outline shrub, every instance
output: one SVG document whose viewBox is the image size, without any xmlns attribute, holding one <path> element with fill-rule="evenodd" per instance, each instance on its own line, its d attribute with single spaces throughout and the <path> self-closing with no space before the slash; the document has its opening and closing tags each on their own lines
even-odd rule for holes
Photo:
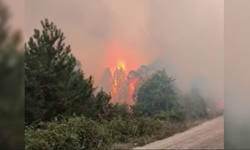
<svg viewBox="0 0 250 150">
<path fill-rule="evenodd" d="M 74 150 L 97 149 L 106 149 L 110 148 L 112 144 L 119 143 L 137 143 L 140 145 L 145 142 L 145 138 L 153 137 L 155 134 L 159 134 L 165 130 L 168 130 L 165 122 L 158 119 L 148 118 L 143 117 L 137 118 L 123 118 L 119 117 L 115 118 L 111 121 L 105 122 L 102 124 L 92 120 L 82 117 L 72 117 L 70 118 L 66 118 L 59 121 L 55 121 L 48 123 L 40 123 L 38 129 L 27 128 L 25 132 L 25 148 L 35 150 L 65 150 L 70 149 Z"/>
<path fill-rule="evenodd" d="M 110 135 L 112 136 L 113 142 L 118 143 L 122 142 L 123 143 L 129 142 L 131 138 L 136 137 L 137 137 L 138 127 L 138 123 L 133 119 L 126 119 L 124 118 L 118 117 L 116 118 L 115 118 L 111 121 L 107 123 L 106 128 L 110 130 Z"/>
<path fill-rule="evenodd" d="M 56 121 L 48 123 L 44 123 L 40 129 L 34 129 L 36 130 L 30 128 L 26 129 L 25 134 L 25 149 L 40 150 L 70 150 L 68 149 L 74 150 L 95 149 L 99 148 L 106 149 L 110 144 L 110 136 L 108 131 L 104 127 L 104 126 L 84 117 L 72 117 L 72 118 L 61 120 L 63 121 Z"/>
<path fill-rule="evenodd" d="M 168 122 L 184 122 L 186 118 L 186 114 L 184 110 L 176 109 L 178 110 L 172 110 L 168 112 L 162 111 L 154 115 L 154 118 L 167 121 Z"/>
</svg>

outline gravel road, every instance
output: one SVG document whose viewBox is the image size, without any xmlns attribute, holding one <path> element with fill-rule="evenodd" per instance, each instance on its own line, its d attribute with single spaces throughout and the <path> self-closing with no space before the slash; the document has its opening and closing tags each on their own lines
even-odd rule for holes
<svg viewBox="0 0 250 150">
<path fill-rule="evenodd" d="M 142 147 L 137 147 L 133 149 L 224 149 L 224 118 L 222 117 L 218 117 L 218 118 L 211 120 L 184 132 L 175 135 L 166 139 L 165 139 L 148 144 Z"/>
</svg>

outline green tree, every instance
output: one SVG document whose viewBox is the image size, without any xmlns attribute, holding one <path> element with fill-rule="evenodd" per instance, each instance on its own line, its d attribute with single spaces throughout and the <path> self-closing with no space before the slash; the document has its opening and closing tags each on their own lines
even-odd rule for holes
<svg viewBox="0 0 250 150">
<path fill-rule="evenodd" d="M 71 50 L 70 46 L 65 46 L 64 41 L 65 37 L 61 30 L 56 27 L 53 23 L 45 19 L 45 21 L 41 21 L 42 31 L 35 29 L 34 34 L 25 45 L 25 115 L 26 115 L 25 119 L 26 123 L 30 123 L 36 120 L 41 120 L 48 121 L 60 114 L 64 114 L 71 115 L 72 113 L 81 114 L 89 107 L 83 104 L 90 103 L 94 91 L 92 77 L 85 79 L 83 73 L 80 69 L 76 69 L 77 64 L 75 57 L 71 54 Z"/>
<path fill-rule="evenodd" d="M 107 120 L 109 119 L 109 115 L 112 108 L 112 104 L 110 103 L 111 97 L 111 96 L 103 91 L 103 89 L 101 89 L 96 95 L 94 99 L 94 102 L 92 106 L 92 110 L 91 108 L 89 112 L 90 113 L 90 117 L 92 116 L 93 119 L 98 120 Z"/>
<path fill-rule="evenodd" d="M 152 75 L 152 77 L 145 81 L 139 89 L 137 93 L 137 97 L 135 107 L 134 105 L 134 110 L 136 114 L 142 114 L 148 116 L 150 116 L 159 113 L 163 111 L 165 112 L 169 112 L 170 111 L 176 107 L 178 103 L 177 100 L 177 96 L 173 86 L 173 83 L 174 79 L 170 77 L 166 74 L 165 70 L 161 70 Z"/>
</svg>

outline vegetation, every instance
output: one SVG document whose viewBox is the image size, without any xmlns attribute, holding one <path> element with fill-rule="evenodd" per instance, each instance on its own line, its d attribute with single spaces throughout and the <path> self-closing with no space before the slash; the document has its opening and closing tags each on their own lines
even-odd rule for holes
<svg viewBox="0 0 250 150">
<path fill-rule="evenodd" d="M 168 77 L 164 69 L 155 73 L 151 78 L 144 82 L 144 83 L 140 88 L 137 93 L 137 97 L 136 104 L 134 108 L 136 112 L 146 116 L 151 116 L 155 114 L 159 114 L 161 112 L 168 112 L 176 108 L 178 104 L 177 97 L 177 96 L 174 90 L 172 83 L 174 81 L 172 78 Z"/>
<path fill-rule="evenodd" d="M 70 46 L 66 46 L 64 42 L 65 38 L 61 30 L 56 27 L 53 23 L 46 20 L 41 22 L 42 26 L 42 30 L 35 29 L 34 34 L 25 46 L 25 120 L 26 124 L 25 135 L 25 148 L 35 150 L 62 150 L 71 149 L 75 150 L 94 149 L 106 149 L 129 148 L 138 145 L 142 145 L 152 141 L 164 138 L 185 130 L 195 124 L 194 122 L 190 123 L 188 119 L 199 120 L 207 118 L 206 107 L 204 99 L 197 93 L 185 98 L 179 98 L 172 84 L 174 80 L 163 70 L 158 71 L 143 83 L 136 94 L 137 99 L 135 105 L 131 107 L 132 113 L 128 113 L 128 105 L 114 104 L 110 103 L 111 96 L 102 90 L 96 92 L 96 87 L 93 86 L 93 81 L 91 76 L 86 78 L 81 68 L 76 69 L 77 63 L 76 59 L 71 53 Z"/>
</svg>

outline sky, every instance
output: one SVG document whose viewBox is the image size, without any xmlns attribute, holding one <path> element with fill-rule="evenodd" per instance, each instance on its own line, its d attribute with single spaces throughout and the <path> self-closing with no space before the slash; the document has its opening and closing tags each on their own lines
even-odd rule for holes
<svg viewBox="0 0 250 150">
<path fill-rule="evenodd" d="M 23 33 L 23 37 L 24 35 L 25 23 L 25 5 L 24 1 L 26 0 L 17 0 L 19 1 L 13 0 L 3 0 L 4 4 L 8 7 L 10 15 L 10 24 L 12 29 L 14 30 L 18 29 L 22 31 Z"/>
</svg>

